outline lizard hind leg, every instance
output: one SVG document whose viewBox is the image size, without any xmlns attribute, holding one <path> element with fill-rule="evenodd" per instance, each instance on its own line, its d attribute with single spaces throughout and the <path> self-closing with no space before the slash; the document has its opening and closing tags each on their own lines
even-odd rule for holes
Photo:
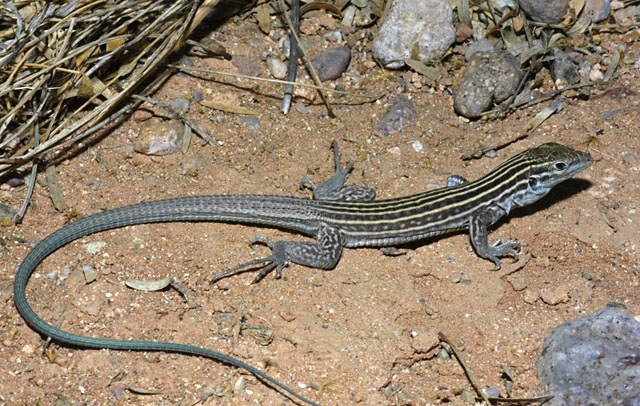
<svg viewBox="0 0 640 406">
<path fill-rule="evenodd" d="M 212 284 L 243 269 L 250 269 L 257 265 L 265 264 L 259 270 L 253 282 L 258 282 L 275 269 L 277 278 L 281 277 L 283 268 L 290 263 L 294 263 L 308 267 L 328 270 L 334 268 L 340 258 L 343 247 L 342 238 L 338 229 L 321 223 L 316 234 L 316 242 L 280 241 L 273 242 L 267 237 L 258 235 L 249 241 L 251 245 L 261 242 L 273 250 L 270 256 L 249 261 L 228 269 L 213 277 Z"/>
</svg>

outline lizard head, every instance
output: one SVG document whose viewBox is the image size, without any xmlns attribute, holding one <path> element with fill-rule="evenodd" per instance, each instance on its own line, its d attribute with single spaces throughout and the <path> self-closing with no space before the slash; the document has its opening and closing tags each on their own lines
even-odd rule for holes
<svg viewBox="0 0 640 406">
<path fill-rule="evenodd" d="M 518 155 L 511 160 L 514 162 L 519 161 L 523 164 L 528 166 L 526 173 L 526 193 L 520 193 L 515 203 L 521 206 L 525 206 L 534 202 L 545 196 L 554 186 L 570 178 L 579 172 L 590 166 L 592 162 L 592 158 L 590 154 L 575 150 L 566 146 L 555 143 L 546 143 L 534 148 L 530 149 Z"/>
</svg>

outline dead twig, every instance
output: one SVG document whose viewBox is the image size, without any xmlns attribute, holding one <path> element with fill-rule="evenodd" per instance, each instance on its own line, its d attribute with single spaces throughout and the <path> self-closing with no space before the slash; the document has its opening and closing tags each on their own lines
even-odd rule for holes
<svg viewBox="0 0 640 406">
<path fill-rule="evenodd" d="M 302 45 L 298 36 L 296 32 L 291 27 L 293 26 L 288 14 L 284 12 L 285 8 L 284 1 L 282 0 L 278 0 L 279 6 L 282 12 L 282 15 L 285 21 L 290 28 L 291 35 L 294 35 L 295 39 L 298 44 L 298 47 L 305 63 L 312 78 L 318 87 L 318 91 L 327 109 L 327 113 L 330 118 L 334 118 L 335 116 L 330 103 L 324 92 L 324 88 L 317 72 L 308 56 L 308 53 Z"/>
<path fill-rule="evenodd" d="M 467 366 L 462 356 L 454 344 L 448 338 L 443 332 L 439 332 L 438 335 L 439 339 L 444 342 L 448 345 L 466 374 L 471 384 L 479 395 L 480 395 L 487 405 L 491 404 L 488 397 L 482 390 L 480 386 L 477 382 L 473 373 Z"/>
</svg>

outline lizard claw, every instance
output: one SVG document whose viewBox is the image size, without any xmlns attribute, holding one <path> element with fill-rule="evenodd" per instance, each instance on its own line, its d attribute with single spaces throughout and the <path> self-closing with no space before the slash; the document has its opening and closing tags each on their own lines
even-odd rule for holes
<svg viewBox="0 0 640 406">
<path fill-rule="evenodd" d="M 265 264 L 259 270 L 253 282 L 254 283 L 258 282 L 275 269 L 277 279 L 281 278 L 283 269 L 289 262 L 283 242 L 272 242 L 267 236 L 257 235 L 249 240 L 250 246 L 260 242 L 272 249 L 272 255 L 262 258 L 255 259 L 238 265 L 228 269 L 218 274 L 213 277 L 211 283 L 214 283 L 233 274 L 237 271 L 244 269 L 251 269 L 256 265 Z"/>
<path fill-rule="evenodd" d="M 521 245 L 519 241 L 515 240 L 510 240 L 503 243 L 499 238 L 491 247 L 492 253 L 493 255 L 487 258 L 494 262 L 495 266 L 495 270 L 501 270 L 501 263 L 498 257 L 508 255 L 514 256 L 514 261 L 516 261 L 519 259 L 519 254 L 517 250 Z"/>
</svg>

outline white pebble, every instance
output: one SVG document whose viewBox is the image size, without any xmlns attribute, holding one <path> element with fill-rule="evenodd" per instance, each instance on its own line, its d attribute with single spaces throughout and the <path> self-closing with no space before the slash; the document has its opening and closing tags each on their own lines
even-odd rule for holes
<svg viewBox="0 0 640 406">
<path fill-rule="evenodd" d="M 267 66 L 272 76 L 277 79 L 284 79 L 287 75 L 287 68 L 286 64 L 279 59 L 271 57 L 266 59 Z"/>
</svg>

